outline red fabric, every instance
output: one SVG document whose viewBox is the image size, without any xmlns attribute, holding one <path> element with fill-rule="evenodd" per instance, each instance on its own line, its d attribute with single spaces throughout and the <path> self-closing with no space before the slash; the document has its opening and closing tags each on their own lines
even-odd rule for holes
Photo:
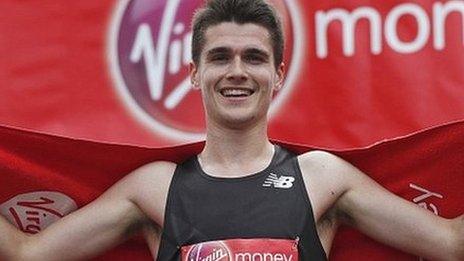
<svg viewBox="0 0 464 261">
<path fill-rule="evenodd" d="M 0 204 L 19 194 L 35 191 L 55 191 L 63 193 L 74 199 L 79 207 L 94 199 L 112 184 L 136 167 L 155 160 L 168 160 L 179 162 L 199 152 L 202 148 L 202 142 L 178 147 L 158 148 L 147 148 L 94 142 L 57 137 L 4 127 L 0 127 Z M 344 151 L 332 151 L 336 154 L 348 160 L 390 190 L 408 200 L 412 200 L 423 194 L 418 187 L 440 194 L 441 198 L 434 196 L 422 199 L 416 203 L 431 209 L 436 209 L 440 215 L 448 218 L 456 216 L 463 212 L 464 199 L 460 194 L 464 185 L 464 165 L 461 161 L 464 157 L 464 122 L 457 122 L 398 139 L 381 143 L 368 148 Z M 418 259 L 378 244 L 351 230 L 343 229 L 337 235 L 331 256 L 332 260 L 416 260 Z M 148 249 L 140 239 L 135 239 L 109 252 L 97 260 L 150 260 Z M 313 149 L 305 146 L 280 143 L 290 149 L 301 152 Z"/>
</svg>

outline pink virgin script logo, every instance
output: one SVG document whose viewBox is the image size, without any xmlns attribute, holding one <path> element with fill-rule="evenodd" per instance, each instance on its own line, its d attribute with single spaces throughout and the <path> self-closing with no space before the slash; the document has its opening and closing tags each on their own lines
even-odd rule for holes
<svg viewBox="0 0 464 261">
<path fill-rule="evenodd" d="M 4 203 L 0 205 L 0 213 L 8 219 L 11 223 L 16 225 L 21 230 L 26 233 L 35 234 L 41 231 L 57 220 L 77 209 L 77 205 L 70 197 L 58 192 L 33 192 L 29 193 L 18 195 Z"/>
<path fill-rule="evenodd" d="M 205 260 L 212 261 L 227 261 L 231 260 L 230 258 L 230 254 L 228 250 L 225 245 L 219 242 L 208 242 L 204 243 L 201 243 L 193 247 L 190 251 L 188 255 L 188 261 L 207 261 Z"/>
</svg>

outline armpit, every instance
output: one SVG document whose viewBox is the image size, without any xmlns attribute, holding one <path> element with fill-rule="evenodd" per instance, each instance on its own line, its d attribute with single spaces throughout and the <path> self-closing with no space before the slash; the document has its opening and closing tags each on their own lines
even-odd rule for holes
<svg viewBox="0 0 464 261">
<path fill-rule="evenodd" d="M 321 242 L 326 253 L 329 254 L 332 244 L 334 238 L 340 222 L 335 209 L 333 208 L 328 211 L 318 220 L 317 225 L 317 231 Z"/>
</svg>

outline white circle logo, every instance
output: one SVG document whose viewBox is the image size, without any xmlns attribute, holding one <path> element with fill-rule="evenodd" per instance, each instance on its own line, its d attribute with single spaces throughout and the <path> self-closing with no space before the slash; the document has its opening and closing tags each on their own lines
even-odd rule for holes
<svg viewBox="0 0 464 261">
<path fill-rule="evenodd" d="M 203 139 L 205 130 L 204 123 L 204 115 L 200 93 L 192 91 L 188 75 L 188 65 L 191 59 L 191 43 L 192 33 L 189 26 L 194 11 L 203 4 L 202 0 L 125 0 L 118 3 L 113 19 L 109 36 L 108 56 L 112 74 L 116 87 L 126 105 L 137 118 L 156 132 L 170 138 L 181 141 L 193 141 Z M 282 90 L 275 96 L 270 109 L 270 117 L 275 113 L 290 91 L 299 71 L 304 43 L 304 37 L 298 9 L 294 0 L 273 0 L 272 2 L 281 15 L 287 44 L 284 55 L 284 62 L 288 65 L 288 72 Z"/>
<path fill-rule="evenodd" d="M 54 222 L 77 209 L 77 205 L 73 199 L 64 194 L 58 192 L 44 191 L 40 191 L 38 192 L 32 192 L 18 195 L 0 205 L 0 214 L 25 233 L 36 234 L 44 229 Z"/>
</svg>

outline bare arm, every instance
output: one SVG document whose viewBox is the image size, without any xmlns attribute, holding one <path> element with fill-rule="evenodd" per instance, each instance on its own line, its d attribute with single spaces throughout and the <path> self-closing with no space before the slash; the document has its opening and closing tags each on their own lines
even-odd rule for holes
<svg viewBox="0 0 464 261">
<path fill-rule="evenodd" d="M 40 233 L 33 236 L 26 236 L 7 223 L 5 219 L 0 219 L 0 259 L 13 260 L 76 260 L 89 259 L 118 244 L 142 228 L 149 220 L 143 211 L 150 212 L 150 216 L 158 210 L 146 209 L 138 204 L 145 198 L 142 194 L 148 191 L 153 191 L 152 197 L 156 197 L 157 193 L 165 190 L 161 189 L 157 192 L 157 188 L 148 187 L 153 184 L 147 181 L 147 177 L 157 172 L 163 172 L 159 177 L 170 175 L 174 164 L 170 163 L 154 163 L 136 170 L 113 186 L 95 201 L 58 221 Z M 170 183 L 170 179 L 163 179 L 158 183 L 163 187 Z"/>
<path fill-rule="evenodd" d="M 26 241 L 26 235 L 23 234 L 12 225 L 5 220 L 0 214 L 0 260 L 14 260 L 18 256 L 21 251 L 20 246 L 22 246 L 22 242 Z"/>
<path fill-rule="evenodd" d="M 307 158 L 320 165 L 317 169 L 321 172 L 320 176 L 328 178 L 328 185 L 334 193 L 334 205 L 332 209 L 343 222 L 353 226 L 376 240 L 407 252 L 433 260 L 464 260 L 464 222 L 462 217 L 450 220 L 439 217 L 424 209 L 391 193 L 354 167 L 345 161 L 333 155 L 323 152 L 316 152 Z"/>
</svg>

